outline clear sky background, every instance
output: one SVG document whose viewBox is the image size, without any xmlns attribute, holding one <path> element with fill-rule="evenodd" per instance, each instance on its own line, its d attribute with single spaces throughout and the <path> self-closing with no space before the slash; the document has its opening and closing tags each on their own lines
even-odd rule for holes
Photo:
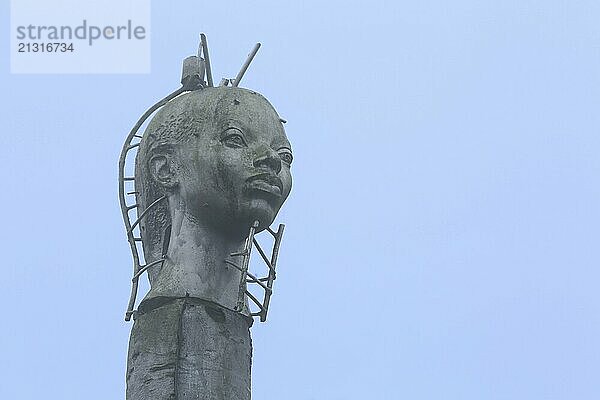
<svg viewBox="0 0 600 400">
<path fill-rule="evenodd" d="M 419 1 L 303 1 L 152 1 L 152 73 L 147 75 L 10 75 L 9 70 L 9 5 L 5 0 L 0 7 L 3 39 L 0 44 L 1 119 L 0 156 L 4 194 L 0 199 L 4 213 L 1 234 L 0 399 L 124 399 L 126 351 L 131 325 L 123 322 L 131 275 L 131 261 L 117 200 L 117 162 L 123 139 L 138 117 L 154 102 L 179 86 L 181 60 L 196 51 L 200 31 L 208 35 L 215 79 L 234 76 L 256 40 L 264 44 L 241 85 L 262 92 L 288 121 L 287 131 L 294 148 L 294 189 L 278 220 L 287 224 L 268 324 L 254 325 L 253 399 L 320 400 L 406 399 L 419 400 L 591 400 L 600 398 L 600 243 L 600 4 L 597 0 Z"/>
</svg>

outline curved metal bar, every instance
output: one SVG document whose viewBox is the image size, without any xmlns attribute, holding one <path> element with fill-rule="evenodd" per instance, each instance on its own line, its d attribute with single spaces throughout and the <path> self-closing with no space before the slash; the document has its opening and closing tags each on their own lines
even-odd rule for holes
<svg viewBox="0 0 600 400">
<path fill-rule="evenodd" d="M 149 108 L 140 118 L 134 126 L 126 138 L 119 159 L 119 198 L 122 214 L 133 259 L 133 275 L 135 276 L 140 268 L 140 259 L 131 226 L 128 213 L 128 207 L 126 203 L 125 185 L 125 181 L 135 180 L 135 177 L 125 177 L 125 165 L 128 152 L 137 146 L 131 148 L 131 142 L 144 122 L 157 110 L 176 97 L 187 91 L 183 86 L 170 94 Z M 133 313 L 138 287 L 138 278 L 133 279 L 130 297 L 125 317 L 126 322 L 130 320 Z"/>
<path fill-rule="evenodd" d="M 145 271 L 153 266 L 163 262 L 167 259 L 166 258 L 162 258 L 158 260 L 157 260 L 146 265 L 140 268 L 137 273 L 133 276 L 132 281 L 138 279 Z"/>
<path fill-rule="evenodd" d="M 132 233 L 135 228 L 141 221 L 152 208 L 167 198 L 167 195 L 163 195 L 157 199 L 146 208 L 137 218 L 132 225 L 131 224 L 130 230 Z"/>
</svg>

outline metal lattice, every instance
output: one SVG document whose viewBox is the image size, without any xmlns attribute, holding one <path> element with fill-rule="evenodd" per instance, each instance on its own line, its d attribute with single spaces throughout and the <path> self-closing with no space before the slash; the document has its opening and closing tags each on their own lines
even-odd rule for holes
<svg viewBox="0 0 600 400">
<path fill-rule="evenodd" d="M 225 260 L 226 264 L 241 271 L 238 294 L 238 298 L 235 310 L 240 312 L 244 309 L 245 301 L 245 297 L 249 298 L 258 308 L 258 312 L 251 312 L 251 316 L 255 317 L 259 317 L 261 322 L 265 322 L 267 317 L 268 308 L 273 290 L 273 284 L 276 277 L 276 265 L 285 224 L 280 224 L 276 233 L 270 228 L 265 229 L 275 238 L 271 255 L 269 259 L 254 236 L 259 225 L 259 221 L 255 221 L 249 232 L 245 242 L 244 251 L 237 253 L 231 253 L 229 257 L 242 257 L 241 266 L 230 260 Z M 249 264 L 252 248 L 255 247 L 269 270 L 266 277 L 258 277 L 249 271 Z M 258 285 L 264 292 L 263 302 L 259 301 L 247 288 L 248 283 Z"/>
</svg>

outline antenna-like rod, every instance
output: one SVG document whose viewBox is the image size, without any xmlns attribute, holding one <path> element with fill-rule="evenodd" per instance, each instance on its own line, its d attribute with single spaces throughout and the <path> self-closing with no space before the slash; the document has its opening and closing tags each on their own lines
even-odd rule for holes
<svg viewBox="0 0 600 400">
<path fill-rule="evenodd" d="M 237 87 L 249 66 L 259 49 L 261 45 L 260 43 L 257 43 L 252 50 L 249 55 L 235 79 L 233 83 L 232 84 L 233 87 Z"/>
<path fill-rule="evenodd" d="M 205 62 L 205 66 L 207 78 L 207 82 L 209 87 L 213 87 L 213 82 L 211 68 L 210 59 L 208 49 L 207 41 L 206 37 L 204 33 L 201 33 L 201 42 L 202 50 Z"/>
</svg>

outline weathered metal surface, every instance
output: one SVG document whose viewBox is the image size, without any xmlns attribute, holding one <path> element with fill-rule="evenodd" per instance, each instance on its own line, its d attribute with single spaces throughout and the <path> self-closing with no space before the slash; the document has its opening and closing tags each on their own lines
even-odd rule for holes
<svg viewBox="0 0 600 400">
<path fill-rule="evenodd" d="M 130 339 L 127 372 L 127 400 L 249 400 L 251 384 L 250 376 L 252 346 L 249 330 L 251 320 L 237 313 L 197 299 L 185 298 L 169 300 L 154 309 L 137 312 Z"/>
<path fill-rule="evenodd" d="M 254 316 L 266 321 L 284 225 L 275 232 L 269 227 L 291 191 L 291 147 L 284 132 L 283 121 L 269 102 L 258 93 L 237 87 L 261 44 L 255 46 L 234 81 L 224 80 L 220 87 L 213 87 L 206 37 L 202 34 L 199 54 L 185 59 L 182 76 L 182 87 L 149 109 L 136 124 L 126 139 L 119 161 L 119 196 L 127 233 L 134 261 L 131 295 L 125 319 L 135 318 L 128 357 L 127 400 L 250 399 L 250 374 L 252 350 L 249 329 Z M 253 246 L 267 266 L 267 275 L 263 277 L 248 270 Z M 134 313 L 139 279 L 144 272 L 148 274 L 150 289 Z M 255 236 L 265 230 L 274 237 L 272 254 L 267 257 Z M 136 151 L 134 176 L 124 167 L 132 151 Z M 249 283 L 264 291 L 262 301 L 248 289 Z M 155 113 L 142 136 L 138 131 L 145 121 Z"/>
</svg>

